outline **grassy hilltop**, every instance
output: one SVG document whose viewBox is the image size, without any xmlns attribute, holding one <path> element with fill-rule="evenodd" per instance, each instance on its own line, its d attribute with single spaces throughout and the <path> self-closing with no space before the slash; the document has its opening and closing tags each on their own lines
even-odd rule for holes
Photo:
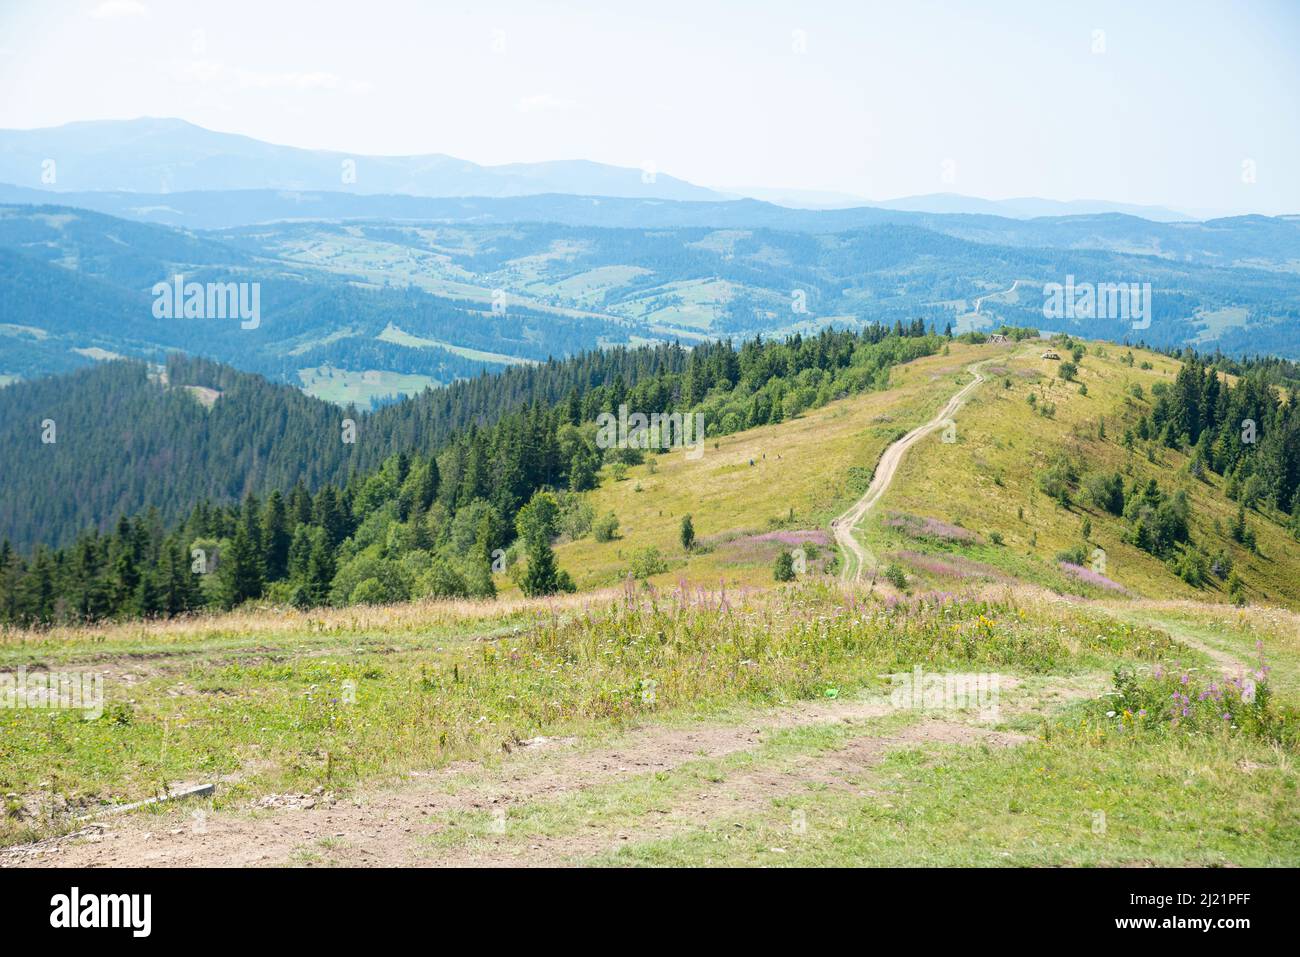
<svg viewBox="0 0 1300 957">
<path fill-rule="evenodd" d="M 889 389 L 846 399 L 784 422 L 709 441 L 697 460 L 678 450 L 616 474 L 608 466 L 587 499 L 596 518 L 613 511 L 620 529 L 609 542 L 586 536 L 555 549 L 580 591 L 554 599 L 521 599 L 503 573 L 497 602 L 449 601 L 297 611 L 259 607 L 183 620 L 10 632 L 0 637 L 0 666 L 102 674 L 105 713 L 0 711 L 1 861 L 7 864 L 222 863 L 274 864 L 1197 865 L 1295 865 L 1300 859 L 1297 709 L 1300 703 L 1300 546 L 1268 508 L 1249 510 L 1254 550 L 1231 536 L 1238 509 L 1218 475 L 1191 476 L 1182 453 L 1126 437 L 1178 364 L 1156 354 L 1088 343 L 1072 383 L 1037 342 L 975 346 L 954 341 L 949 350 L 894 369 Z M 882 451 L 900 435 L 934 417 L 979 361 L 987 377 L 953 421 L 916 444 L 856 534 L 889 572 L 844 584 L 828 524 L 865 490 Z M 1129 520 L 1093 505 L 1086 491 L 1091 473 L 1119 471 L 1127 485 L 1155 478 L 1165 495 L 1184 490 L 1190 502 L 1189 544 L 1162 558 L 1133 544 Z M 981 676 L 993 697 L 897 696 L 919 667 L 922 675 Z M 217 783 L 212 797 L 89 822 L 79 818 L 190 783 Z M 1216 572 L 1195 588 L 1176 572 L 1187 547 L 1229 556 L 1244 606 Z M 804 547 L 808 571 L 786 586 L 771 577 L 778 552 Z M 1076 549 L 1105 551 L 1104 573 L 1081 576 L 1061 564 Z M 686 512 L 698 535 L 688 552 L 678 538 Z"/>
</svg>

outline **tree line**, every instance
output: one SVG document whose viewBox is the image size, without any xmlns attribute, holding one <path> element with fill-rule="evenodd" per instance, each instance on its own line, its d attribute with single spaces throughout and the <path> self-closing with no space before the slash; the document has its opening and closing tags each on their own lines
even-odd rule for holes
<svg viewBox="0 0 1300 957">
<path fill-rule="evenodd" d="M 595 518 L 581 493 L 596 487 L 602 467 L 634 465 L 653 452 L 636 441 L 606 449 L 598 440 L 597 416 L 624 407 L 645 412 L 703 412 L 709 437 L 778 421 L 842 396 L 885 385 L 892 365 L 939 351 L 946 341 L 917 322 L 768 341 L 712 342 L 688 351 L 674 345 L 609 350 L 536 366 L 519 367 L 441 389 L 357 420 L 358 442 L 333 465 L 342 470 L 313 487 L 301 475 L 264 492 L 249 490 L 234 500 L 208 494 L 171 522 L 155 504 L 120 516 L 105 530 L 93 526 L 62 547 L 37 546 L 24 555 L 5 541 L 0 547 L 0 622 L 23 625 L 176 615 L 203 608 L 230 608 L 258 598 L 299 607 L 399 601 L 419 597 L 489 597 L 495 594 L 494 573 L 505 572 L 530 596 L 573 588 L 551 551 L 556 539 L 613 536 L 617 518 Z M 168 372 L 219 391 L 234 389 L 243 374 L 203 360 L 176 359 Z M 340 446 L 336 420 L 316 425 Z M 293 432 L 303 453 L 315 446 Z M 364 453 L 365 429 L 375 429 Z M 385 452 L 369 469 L 361 465 Z M 122 467 L 105 457 L 104 468 Z"/>
</svg>

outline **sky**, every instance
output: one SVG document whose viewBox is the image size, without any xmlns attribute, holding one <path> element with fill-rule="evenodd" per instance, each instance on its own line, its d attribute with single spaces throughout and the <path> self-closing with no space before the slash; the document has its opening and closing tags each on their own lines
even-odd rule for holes
<svg viewBox="0 0 1300 957">
<path fill-rule="evenodd" d="M 645 166 L 709 187 L 764 187 L 835 192 L 879 200 L 938 191 L 996 199 L 1027 196 L 1161 205 L 1198 215 L 1238 212 L 1300 213 L 1300 3 L 1293 0 L 1099 2 L 936 2 L 730 2 L 726 0 L 442 3 L 435 0 L 257 0 L 0 0 L 0 128 L 36 128 L 89 119 L 179 117 L 206 127 L 289 145 L 367 155 L 443 153 L 485 164 L 579 158 L 633 167 Z"/>
</svg>

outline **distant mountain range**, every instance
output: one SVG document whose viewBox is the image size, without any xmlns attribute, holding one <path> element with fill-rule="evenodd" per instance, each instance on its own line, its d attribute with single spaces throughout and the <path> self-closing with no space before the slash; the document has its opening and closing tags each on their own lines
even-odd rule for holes
<svg viewBox="0 0 1300 957">
<path fill-rule="evenodd" d="M 645 229 L 715 228 L 720 229 L 765 229 L 824 234 L 890 224 L 914 226 L 979 243 L 1063 249 L 1095 249 L 1213 265 L 1300 271 L 1300 217 L 1244 216 L 1198 222 L 1165 223 L 1118 213 L 1021 219 L 981 214 L 942 214 L 878 208 L 818 209 L 790 208 L 753 199 L 696 201 L 549 194 L 515 197 L 421 197 L 405 195 L 363 195 L 327 190 L 220 190 L 151 194 L 120 191 L 58 192 L 0 184 L 0 204 L 73 206 L 134 220 L 187 229 L 223 229 L 292 221 L 384 221 L 495 225 L 548 222 L 570 226 Z"/>
<path fill-rule="evenodd" d="M 517 197 L 553 193 L 575 195 L 708 202 L 750 197 L 788 208 L 825 210 L 860 207 L 939 214 L 977 214 L 1019 219 L 1040 217 L 1120 213 L 1158 222 L 1183 222 L 1197 218 L 1169 208 L 1089 200 L 1061 201 L 1033 198 L 990 200 L 944 192 L 879 201 L 840 192 L 756 187 L 718 190 L 696 185 L 655 170 L 621 167 L 581 159 L 485 166 L 447 155 L 375 156 L 274 145 L 242 135 L 212 131 L 180 119 L 141 118 L 132 120 L 76 122 L 57 127 L 28 130 L 0 130 L 0 182 L 63 192 L 110 191 L 150 194 L 221 190 L 335 191 L 353 194 L 398 194 L 422 197 Z"/>
<path fill-rule="evenodd" d="M 326 180 L 345 168 L 341 155 L 278 147 L 169 120 L 72 124 L 55 130 L 0 133 L 0 173 L 21 181 L 0 187 L 0 387 L 123 355 L 159 363 L 173 351 L 213 359 L 343 405 L 382 406 L 397 397 L 508 366 L 535 367 L 553 357 L 644 342 L 806 334 L 828 324 L 846 328 L 914 322 L 959 332 L 1007 323 L 1063 329 L 1086 337 L 1300 357 L 1300 217 L 1248 216 L 1174 223 L 1115 212 L 1022 218 L 979 212 L 918 211 L 876 206 L 803 209 L 712 192 L 669 177 L 586 163 L 481 167 L 444 157 L 356 158 L 357 188 Z M 192 283 L 257 289 L 261 311 L 255 323 L 181 320 L 179 312 L 157 315 L 158 287 L 176 288 L 179 276 Z M 1111 308 L 1052 319 L 1046 307 L 1049 288 L 1150 284 L 1149 308 L 1141 324 Z M 936 209 L 999 207 L 955 196 L 913 198 Z M 1013 214 L 1086 207 L 1021 199 Z M 503 193 L 471 196 L 412 195 L 404 190 L 446 188 Z M 595 195 L 603 190 L 658 190 L 654 195 Z M 155 191 L 162 170 L 171 186 L 223 186 Z M 52 182 L 41 183 L 42 155 L 53 160 Z"/>
<path fill-rule="evenodd" d="M 729 191 L 736 198 L 751 198 L 791 208 L 816 210 L 845 209 L 860 207 L 941 214 L 974 214 L 1020 219 L 1116 213 L 1138 217 L 1157 222 L 1189 222 L 1201 218 L 1184 212 L 1158 206 L 1119 203 L 1100 200 L 1059 201 L 1032 197 L 992 200 L 952 193 L 939 193 L 911 196 L 887 200 L 876 200 L 840 192 L 756 187 L 739 187 Z"/>
<path fill-rule="evenodd" d="M 724 195 L 652 170 L 620 167 L 581 160 L 484 166 L 442 154 L 410 156 L 369 156 L 275 145 L 240 135 L 211 131 L 179 119 L 142 118 L 133 120 L 76 122 L 53 128 L 0 131 L 0 180 L 24 186 L 83 191 L 116 190 L 149 193 L 198 190 L 263 189 L 292 190 L 338 190 L 361 194 L 396 193 L 418 196 L 474 196 L 503 197 L 550 193 L 575 193 L 598 196 L 650 197 L 680 200 L 719 200 Z"/>
</svg>

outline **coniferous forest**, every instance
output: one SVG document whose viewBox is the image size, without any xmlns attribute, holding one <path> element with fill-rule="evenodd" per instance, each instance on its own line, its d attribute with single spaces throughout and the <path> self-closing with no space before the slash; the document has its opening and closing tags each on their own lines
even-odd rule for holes
<svg viewBox="0 0 1300 957">
<path fill-rule="evenodd" d="M 573 587 L 550 551 L 553 540 L 591 534 L 594 517 L 577 493 L 593 488 L 604 463 L 641 461 L 642 448 L 598 448 L 596 417 L 624 406 L 639 412 L 700 412 L 710 437 L 782 420 L 847 395 L 887 385 L 890 367 L 938 351 L 945 340 L 916 322 L 773 341 L 713 342 L 687 351 L 675 345 L 605 350 L 467 380 L 367 414 L 343 410 L 206 360 L 172 356 L 161 373 L 137 362 L 118 362 L 9 390 L 16 409 L 6 422 L 55 419 L 57 439 L 7 466 L 5 519 L 28 548 L 0 542 L 0 622 L 26 625 L 177 614 L 264 598 L 301 607 L 386 602 L 418 597 L 493 596 L 492 572 L 508 569 L 527 595 L 547 594 Z M 123 441 L 133 444 L 134 473 L 115 471 Z M 62 541 L 32 541 L 37 528 L 57 531 Z M 95 513 L 114 516 L 105 528 L 88 520 Z M 42 511 L 42 491 L 61 511 Z M 33 467 L 47 451 L 56 464 Z M 209 390 L 209 409 L 193 390 Z M 354 442 L 346 439 L 345 419 L 351 419 Z"/>
</svg>

